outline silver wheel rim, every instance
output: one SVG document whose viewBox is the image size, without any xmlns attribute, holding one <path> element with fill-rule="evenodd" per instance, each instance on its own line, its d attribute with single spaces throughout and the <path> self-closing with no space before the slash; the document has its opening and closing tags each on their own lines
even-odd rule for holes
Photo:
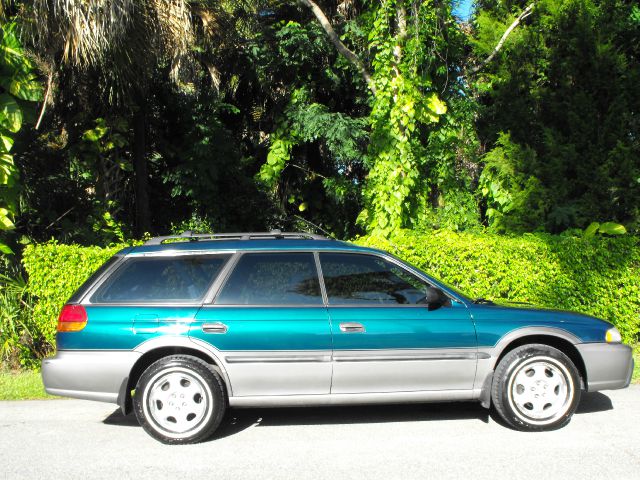
<svg viewBox="0 0 640 480">
<path fill-rule="evenodd" d="M 566 414 L 570 407 L 574 396 L 574 386 L 572 377 L 566 367 L 561 363 L 550 357 L 541 356 L 532 358 L 517 366 L 510 377 L 508 388 L 508 395 L 509 401 L 516 415 L 525 421 L 532 424 L 541 425 L 552 423 Z"/>
<path fill-rule="evenodd" d="M 213 409 L 211 391 L 203 377 L 189 368 L 173 367 L 160 371 L 151 378 L 143 395 L 143 407 L 145 415 L 155 429 L 164 435 L 174 438 L 185 438 L 196 434 L 205 427 L 211 417 Z"/>
</svg>

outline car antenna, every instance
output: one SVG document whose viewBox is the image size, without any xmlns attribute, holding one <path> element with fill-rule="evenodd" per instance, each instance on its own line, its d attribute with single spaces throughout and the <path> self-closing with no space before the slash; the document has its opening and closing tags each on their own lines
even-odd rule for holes
<svg viewBox="0 0 640 480">
<path fill-rule="evenodd" d="M 326 230 L 310 221 L 306 219 L 295 214 L 293 214 L 293 216 L 320 231 L 326 235 L 330 238 L 334 240 L 337 240 L 335 236 Z"/>
</svg>

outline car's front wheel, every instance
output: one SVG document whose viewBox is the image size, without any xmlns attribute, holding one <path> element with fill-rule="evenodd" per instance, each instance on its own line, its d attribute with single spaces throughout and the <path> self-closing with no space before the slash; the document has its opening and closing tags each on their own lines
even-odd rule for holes
<svg viewBox="0 0 640 480">
<path fill-rule="evenodd" d="M 511 426 L 519 430 L 532 431 L 542 431 L 560 428 L 569 422 L 579 403 L 581 391 L 579 373 L 573 362 L 560 350 L 544 344 L 528 344 L 514 349 L 502 359 L 495 370 L 492 391 L 492 402 L 499 415 Z"/>
<path fill-rule="evenodd" d="M 219 425 L 224 415 L 227 404 L 224 385 L 220 376 L 209 364 L 193 356 L 181 355 L 172 355 L 163 358 L 150 365 L 139 378 L 133 399 L 134 411 L 139 422 L 146 432 L 161 442 L 169 444 L 184 444 L 202 441 L 211 435 Z"/>
</svg>

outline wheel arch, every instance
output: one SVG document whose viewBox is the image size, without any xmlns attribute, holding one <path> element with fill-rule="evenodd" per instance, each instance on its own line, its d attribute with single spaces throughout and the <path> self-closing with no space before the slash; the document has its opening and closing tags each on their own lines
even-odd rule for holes
<svg viewBox="0 0 640 480">
<path fill-rule="evenodd" d="M 514 349 L 527 344 L 541 344 L 553 347 L 565 354 L 574 364 L 579 372 L 583 389 L 587 384 L 587 374 L 585 364 L 579 352 L 573 343 L 564 337 L 547 333 L 541 333 L 537 334 L 530 334 L 515 338 L 504 346 L 498 355 L 492 367 L 492 372 L 506 355 Z"/>
<path fill-rule="evenodd" d="M 492 349 L 491 358 L 483 369 L 486 373 L 479 376 L 482 380 L 479 400 L 483 407 L 489 408 L 491 404 L 491 391 L 495 369 L 504 356 L 514 349 L 527 344 L 543 344 L 556 348 L 565 354 L 575 365 L 580 375 L 581 387 L 585 388 L 588 384 L 586 367 L 583 359 L 575 345 L 582 342 L 577 336 L 563 329 L 551 327 L 526 327 L 511 331 L 502 337 Z"/>
<path fill-rule="evenodd" d="M 185 337 L 177 337 L 172 339 L 169 337 L 162 337 L 156 341 L 151 340 L 146 342 L 139 346 L 136 350 L 142 353 L 132 367 L 127 378 L 124 379 L 120 388 L 117 401 L 125 416 L 132 411 L 132 399 L 131 392 L 134 390 L 138 380 L 144 371 L 152 364 L 156 361 L 167 356 L 176 354 L 193 356 L 202 360 L 209 364 L 219 373 L 222 378 L 229 396 L 231 393 L 231 387 L 227 373 L 222 362 L 219 357 L 207 349 Z"/>
</svg>

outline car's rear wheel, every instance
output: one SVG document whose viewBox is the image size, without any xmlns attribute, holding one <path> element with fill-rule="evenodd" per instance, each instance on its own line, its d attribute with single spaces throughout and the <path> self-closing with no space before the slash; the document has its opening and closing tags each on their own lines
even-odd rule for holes
<svg viewBox="0 0 640 480">
<path fill-rule="evenodd" d="M 195 357 L 183 355 L 173 355 L 163 358 L 150 365 L 139 378 L 133 399 L 134 409 L 137 419 L 146 432 L 161 442 L 169 444 L 181 444 L 194 443 L 208 438 L 218 427 L 224 415 L 227 403 L 224 385 L 218 373 L 205 362 Z"/>
<path fill-rule="evenodd" d="M 516 429 L 526 431 L 542 431 L 560 428 L 569 422 L 579 403 L 581 391 L 579 373 L 572 361 L 561 351 L 551 346 L 540 344 L 529 344 L 514 349 L 502 359 L 495 370 L 492 391 L 492 399 L 494 407 L 503 420 Z"/>
</svg>

